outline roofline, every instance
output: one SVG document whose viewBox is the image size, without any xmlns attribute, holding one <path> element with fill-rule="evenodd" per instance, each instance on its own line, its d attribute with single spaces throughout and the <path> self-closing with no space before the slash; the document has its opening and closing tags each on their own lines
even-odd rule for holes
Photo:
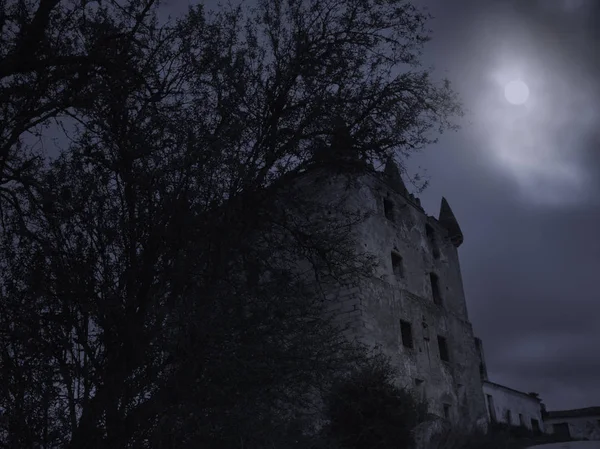
<svg viewBox="0 0 600 449">
<path fill-rule="evenodd" d="M 484 380 L 482 384 L 489 384 L 521 395 L 526 396 L 531 399 L 533 399 L 539 402 L 540 404 L 542 401 L 538 396 L 537 398 L 527 393 L 508 387 L 488 380 Z"/>
<path fill-rule="evenodd" d="M 378 171 L 374 170 L 366 170 L 363 175 L 370 176 L 375 179 L 381 184 L 382 184 L 393 191 L 404 199 L 405 201 L 419 212 L 427 217 L 429 217 L 427 213 L 423 207 L 420 203 L 420 199 L 416 195 L 412 194 L 406 190 L 406 194 L 397 191 L 397 189 L 383 176 L 383 172 Z M 412 195 L 412 198 L 409 196 Z"/>
<path fill-rule="evenodd" d="M 596 406 L 597 407 L 587 407 L 583 408 L 566 410 L 550 411 L 547 412 L 548 414 L 545 420 L 559 419 L 572 418 L 576 418 L 596 416 L 600 416 L 600 407 Z"/>
</svg>

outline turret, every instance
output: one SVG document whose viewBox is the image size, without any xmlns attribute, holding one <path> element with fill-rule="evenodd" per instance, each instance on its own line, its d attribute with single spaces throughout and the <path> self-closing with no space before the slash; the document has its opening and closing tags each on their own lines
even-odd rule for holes
<svg viewBox="0 0 600 449">
<path fill-rule="evenodd" d="M 386 178 L 388 183 L 396 190 L 403 195 L 406 195 L 407 191 L 398 167 L 392 157 L 390 156 L 387 161 L 384 170 L 384 175 Z"/>
<path fill-rule="evenodd" d="M 463 235 L 459 225 L 446 199 L 442 197 L 439 217 L 438 220 L 441 225 L 446 228 L 448 232 L 448 236 L 455 247 L 459 247 L 463 242 Z"/>
</svg>

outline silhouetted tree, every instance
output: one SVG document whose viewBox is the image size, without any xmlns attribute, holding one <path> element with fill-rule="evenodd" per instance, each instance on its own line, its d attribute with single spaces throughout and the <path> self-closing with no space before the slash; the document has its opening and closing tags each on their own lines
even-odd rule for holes
<svg viewBox="0 0 600 449">
<path fill-rule="evenodd" d="M 60 126 L 69 115 L 79 115 L 90 106 L 92 88 L 99 80 L 102 74 L 111 73 L 121 76 L 122 81 L 131 80 L 152 84 L 152 76 L 142 76 L 143 67 L 123 64 L 123 59 L 147 39 L 149 28 L 157 28 L 152 22 L 153 12 L 157 4 L 154 0 L 128 0 L 124 2 L 109 0 L 72 2 L 64 0 L 45 0 L 31 1 L 3 0 L 0 4 L 0 187 L 15 182 L 34 183 L 34 167 L 44 158 L 42 138 L 49 125 Z M 152 35 L 155 45 L 161 38 L 157 35 Z"/>
<path fill-rule="evenodd" d="M 151 3 L 99 4 L 91 26 L 78 7 L 42 0 L 39 11 L 54 5 L 44 37 L 49 43 L 29 59 L 17 45 L 6 54 L 24 61 L 20 67 L 32 78 L 45 76 L 40 64 L 54 77 L 40 81 L 47 90 L 40 93 L 19 74 L 7 74 L 2 85 L 4 123 L 15 123 L 2 134 L 6 170 L 1 195 L 0 310 L 0 447 L 237 447 L 287 446 L 316 408 L 320 391 L 365 355 L 344 338 L 343 330 L 326 314 L 321 285 L 370 275 L 373 260 L 355 251 L 351 226 L 365 217 L 345 209 L 343 197 L 326 205 L 336 213 L 324 217 L 322 200 L 295 186 L 319 166 L 317 151 L 329 148 L 342 158 L 340 141 L 352 143 L 352 158 L 368 163 L 416 150 L 431 142 L 460 110 L 448 83 L 434 84 L 427 70 L 418 70 L 420 47 L 427 39 L 424 15 L 405 1 L 260 1 L 255 9 L 229 8 L 207 15 L 197 6 L 175 23 L 159 26 Z M 75 122 L 68 147 L 53 161 L 20 157 L 32 153 L 19 137 L 36 124 L 62 113 Z M 88 37 L 68 58 L 85 49 L 83 67 L 44 59 L 76 46 L 80 32 Z M 89 77 L 80 78 L 81 68 L 97 62 Z M 1 28 L 3 43 L 13 35 L 8 26 Z M 51 93 L 47 116 L 38 111 Z M 8 9 L 3 6 L 0 24 L 5 25 Z M 27 4 L 21 28 L 30 22 Z"/>
</svg>

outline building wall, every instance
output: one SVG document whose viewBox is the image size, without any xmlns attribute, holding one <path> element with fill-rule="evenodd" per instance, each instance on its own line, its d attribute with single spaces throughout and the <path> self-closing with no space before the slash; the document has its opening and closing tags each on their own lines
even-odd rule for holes
<svg viewBox="0 0 600 449">
<path fill-rule="evenodd" d="M 400 372 L 398 383 L 415 391 L 428 403 L 429 411 L 460 425 L 470 426 L 485 426 L 487 420 L 479 369 L 479 357 L 472 328 L 468 318 L 457 249 L 449 240 L 446 229 L 434 218 L 426 215 L 415 198 L 392 186 L 379 176 L 367 174 L 358 176 L 352 184 L 331 176 L 326 180 L 327 188 L 319 187 L 318 191 L 336 198 L 347 194 L 346 209 L 366 214 L 366 218 L 354 227 L 358 249 L 375 256 L 379 263 L 374 276 L 355 285 L 338 288 L 329 295 L 346 322 L 352 324 L 354 335 L 367 344 L 380 347 L 391 359 Z M 430 273 L 437 275 L 442 304 L 434 303 Z M 438 336 L 446 339 L 448 361 L 441 360 Z M 409 323 L 412 344 L 403 341 L 401 322 Z M 392 251 L 401 258 L 401 272 L 393 272 Z M 393 219 L 386 218 L 384 200 L 393 207 Z M 312 185 L 323 185 L 321 180 Z"/>
<path fill-rule="evenodd" d="M 544 432 L 544 423 L 541 415 L 540 400 L 529 395 L 491 382 L 483 382 L 483 390 L 485 397 L 486 405 L 490 421 L 504 423 L 516 426 L 523 425 L 532 430 L 532 420 L 536 420 L 539 426 L 540 431 Z"/>
<path fill-rule="evenodd" d="M 600 415 L 594 416 L 571 417 L 561 418 L 547 418 L 544 422 L 547 433 L 554 434 L 556 429 L 559 432 L 554 426 L 564 424 L 568 426 L 570 436 L 574 439 L 600 440 Z"/>
</svg>

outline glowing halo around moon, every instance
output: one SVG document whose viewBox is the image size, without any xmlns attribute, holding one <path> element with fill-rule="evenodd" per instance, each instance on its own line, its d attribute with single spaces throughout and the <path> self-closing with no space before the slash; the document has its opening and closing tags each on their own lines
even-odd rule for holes
<svg viewBox="0 0 600 449">
<path fill-rule="evenodd" d="M 505 85 L 504 92 L 506 100 L 510 103 L 515 105 L 519 105 L 524 104 L 527 100 L 529 96 L 529 89 L 526 83 L 520 80 L 513 80 Z"/>
</svg>

